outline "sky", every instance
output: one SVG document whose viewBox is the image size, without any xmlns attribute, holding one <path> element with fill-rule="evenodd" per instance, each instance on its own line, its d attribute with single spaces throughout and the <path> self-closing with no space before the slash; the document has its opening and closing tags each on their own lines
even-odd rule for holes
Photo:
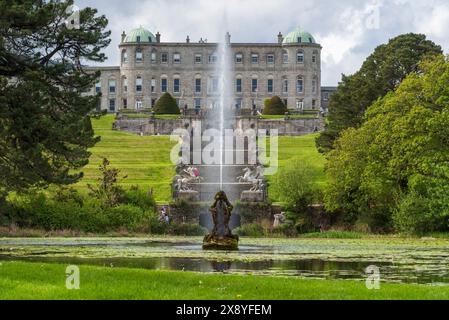
<svg viewBox="0 0 449 320">
<path fill-rule="evenodd" d="M 365 59 L 379 45 L 398 35 L 411 32 L 426 34 L 429 39 L 442 46 L 446 53 L 449 46 L 449 0 L 258 0 L 81 0 L 75 0 L 75 4 L 81 8 L 88 6 L 97 8 L 100 14 L 105 14 L 109 21 L 109 28 L 112 32 L 112 41 L 106 52 L 108 59 L 104 65 L 119 65 L 118 45 L 120 41 L 122 31 L 128 31 L 141 25 L 147 28 L 154 33 L 161 32 L 161 41 L 170 42 L 184 42 L 188 34 L 193 42 L 202 38 L 212 42 L 219 41 L 226 29 L 231 33 L 232 42 L 277 42 L 277 35 L 280 31 L 285 35 L 298 26 L 311 33 L 322 46 L 322 85 L 337 85 L 343 74 L 349 75 L 357 71 Z"/>
</svg>

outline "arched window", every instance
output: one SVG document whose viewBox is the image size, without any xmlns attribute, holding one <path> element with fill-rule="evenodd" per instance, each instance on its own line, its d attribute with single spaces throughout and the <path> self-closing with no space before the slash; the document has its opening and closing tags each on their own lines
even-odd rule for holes
<svg viewBox="0 0 449 320">
<path fill-rule="evenodd" d="M 273 94 L 274 92 L 274 80 L 272 75 L 269 75 L 267 81 L 267 90 L 268 94 Z"/>
<path fill-rule="evenodd" d="M 127 50 L 125 49 L 123 50 L 122 51 L 122 63 L 127 63 L 128 61 L 128 57 Z"/>
<path fill-rule="evenodd" d="M 143 60 L 143 54 L 142 49 L 138 48 L 137 50 L 136 48 L 136 58 L 135 56 L 136 62 L 142 62 Z"/>
<path fill-rule="evenodd" d="M 235 92 L 238 93 L 242 93 L 242 77 L 241 75 L 237 75 L 235 85 Z"/>
<path fill-rule="evenodd" d="M 304 51 L 302 50 L 298 50 L 297 53 L 297 63 L 301 63 L 300 64 L 304 63 Z"/>
<path fill-rule="evenodd" d="M 287 78 L 285 78 L 281 81 L 283 81 L 283 93 L 288 94 L 289 88 L 289 83 Z"/>
<path fill-rule="evenodd" d="M 162 76 L 161 79 L 161 92 L 164 93 L 168 91 L 168 81 L 166 76 Z"/>
<path fill-rule="evenodd" d="M 173 92 L 176 93 L 180 93 L 181 91 L 181 81 L 179 77 L 180 76 L 175 76 L 173 80 Z"/>
<path fill-rule="evenodd" d="M 288 64 L 289 62 L 289 55 L 287 50 L 283 50 L 283 62 L 284 64 Z"/>
<path fill-rule="evenodd" d="M 143 84 L 143 80 L 141 76 L 137 76 L 136 81 L 136 92 L 140 93 L 141 91 L 142 93 Z"/>
<path fill-rule="evenodd" d="M 296 83 L 296 87 L 297 93 L 302 94 L 304 91 L 304 81 L 302 76 L 298 76 L 297 79 Z"/>
<path fill-rule="evenodd" d="M 200 94 L 202 91 L 202 80 L 201 75 L 196 75 L 195 78 L 195 92 L 196 94 Z"/>
</svg>

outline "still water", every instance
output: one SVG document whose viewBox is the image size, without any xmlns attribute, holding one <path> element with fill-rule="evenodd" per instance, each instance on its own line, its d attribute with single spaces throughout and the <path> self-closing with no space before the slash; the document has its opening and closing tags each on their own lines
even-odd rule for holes
<svg viewBox="0 0 449 320">
<path fill-rule="evenodd" d="M 111 267 L 141 268 L 152 270 L 169 270 L 211 273 L 246 274 L 273 276 L 287 276 L 318 279 L 342 279 L 365 280 L 367 276 L 364 270 L 369 266 L 374 265 L 380 268 L 382 281 L 438 285 L 449 285 L 449 242 L 444 241 L 392 240 L 297 240 L 267 239 L 242 239 L 239 252 L 202 251 L 200 238 L 171 238 L 169 239 L 0 239 L 0 260 L 7 261 L 53 262 L 66 264 L 93 265 Z"/>
</svg>

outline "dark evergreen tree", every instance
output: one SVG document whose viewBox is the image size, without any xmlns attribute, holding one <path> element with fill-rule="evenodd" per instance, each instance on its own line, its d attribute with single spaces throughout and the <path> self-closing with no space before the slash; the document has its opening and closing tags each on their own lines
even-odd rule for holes
<svg viewBox="0 0 449 320">
<path fill-rule="evenodd" d="M 265 107 L 263 111 L 264 116 L 265 115 L 284 115 L 288 110 L 281 98 L 277 96 L 275 96 L 270 99 L 265 101 Z"/>
<path fill-rule="evenodd" d="M 396 88 L 409 73 L 417 71 L 419 64 L 425 57 L 438 55 L 442 53 L 441 47 L 426 39 L 426 35 L 416 34 L 405 34 L 392 39 L 386 44 L 381 45 L 375 49 L 374 53 L 367 58 L 358 72 L 350 76 L 343 76 L 337 90 L 331 97 L 329 104 L 329 111 L 328 122 L 324 131 L 317 139 L 317 146 L 320 151 L 325 153 L 333 149 L 334 142 L 343 130 L 351 127 L 358 128 L 363 121 L 365 111 L 377 100 Z"/>
<path fill-rule="evenodd" d="M 11 191 L 22 191 L 34 186 L 44 186 L 52 183 L 59 184 L 72 184 L 82 177 L 82 173 L 76 173 L 71 169 L 79 169 L 87 164 L 90 155 L 88 151 L 99 139 L 94 136 L 89 114 L 97 106 L 99 97 L 86 95 L 99 77 L 99 73 L 87 69 L 84 65 L 89 62 L 103 62 L 107 57 L 100 51 L 108 46 L 110 33 L 104 31 L 107 25 L 107 19 L 103 16 L 97 16 L 97 11 L 89 7 L 79 11 L 79 25 L 72 26 L 65 24 L 72 14 L 69 9 L 74 1 L 2 0 L 0 6 L 0 193 L 5 194 Z"/>
<path fill-rule="evenodd" d="M 169 93 L 165 93 L 157 102 L 154 108 L 154 112 L 157 114 L 162 115 L 164 114 L 169 115 L 175 114 L 173 115 L 181 114 L 180 109 L 176 101 Z"/>
</svg>

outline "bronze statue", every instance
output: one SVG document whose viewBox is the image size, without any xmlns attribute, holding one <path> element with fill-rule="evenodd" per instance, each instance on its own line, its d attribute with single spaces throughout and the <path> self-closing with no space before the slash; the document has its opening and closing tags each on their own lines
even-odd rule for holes
<svg viewBox="0 0 449 320">
<path fill-rule="evenodd" d="M 237 250 L 239 237 L 235 235 L 233 235 L 229 225 L 231 218 L 233 207 L 229 201 L 225 192 L 221 191 L 216 194 L 214 202 L 210 209 L 214 226 L 212 233 L 208 235 L 204 238 L 203 247 L 204 249 L 219 250 Z"/>
</svg>

